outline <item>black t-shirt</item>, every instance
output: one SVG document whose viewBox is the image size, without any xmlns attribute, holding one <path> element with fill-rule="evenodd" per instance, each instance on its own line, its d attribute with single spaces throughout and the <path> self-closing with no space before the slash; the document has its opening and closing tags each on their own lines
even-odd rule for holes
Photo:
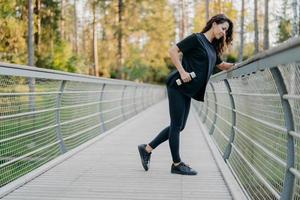
<svg viewBox="0 0 300 200">
<path fill-rule="evenodd" d="M 205 36 L 203 33 L 194 33 L 177 43 L 178 47 L 183 54 L 182 61 L 182 65 L 184 69 L 188 72 L 196 72 L 196 77 L 191 82 L 185 83 L 177 87 L 176 80 L 178 78 L 180 78 L 179 72 L 176 70 L 171 73 L 170 74 L 167 79 L 167 85 L 170 87 L 175 87 L 186 95 L 191 97 L 199 101 L 203 101 L 206 85 L 212 72 L 215 65 L 220 64 L 222 61 L 217 55 L 215 48 Z"/>
</svg>

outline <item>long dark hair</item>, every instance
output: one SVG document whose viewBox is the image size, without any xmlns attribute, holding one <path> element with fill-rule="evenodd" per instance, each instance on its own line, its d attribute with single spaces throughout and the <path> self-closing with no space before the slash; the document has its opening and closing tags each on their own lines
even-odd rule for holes
<svg viewBox="0 0 300 200">
<path fill-rule="evenodd" d="M 204 33 L 211 29 L 212 26 L 215 21 L 218 24 L 225 23 L 223 22 L 228 22 L 229 26 L 228 30 L 226 32 L 226 36 L 224 40 L 224 36 L 219 39 L 214 38 L 212 42 L 212 43 L 216 50 L 218 55 L 220 56 L 228 45 L 231 44 L 231 43 L 233 39 L 233 24 L 232 22 L 226 15 L 222 14 L 218 14 L 214 16 L 206 23 L 206 25 L 201 32 L 202 33 Z"/>
</svg>

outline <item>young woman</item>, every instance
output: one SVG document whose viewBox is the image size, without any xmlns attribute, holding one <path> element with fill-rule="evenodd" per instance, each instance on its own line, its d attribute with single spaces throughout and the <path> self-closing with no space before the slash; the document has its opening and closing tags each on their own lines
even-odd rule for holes
<svg viewBox="0 0 300 200">
<path fill-rule="evenodd" d="M 149 168 L 150 159 L 152 150 L 168 139 L 171 152 L 173 163 L 171 166 L 171 173 L 186 175 L 196 175 L 197 172 L 180 160 L 179 149 L 180 132 L 184 129 L 189 113 L 191 98 L 200 101 L 204 101 L 205 88 L 215 65 L 222 70 L 229 70 L 235 65 L 232 63 L 223 62 L 220 57 L 223 52 L 225 47 L 231 44 L 232 41 L 233 25 L 232 21 L 223 14 L 218 14 L 209 20 L 203 30 L 199 33 L 194 33 L 173 46 L 169 51 L 171 59 L 177 69 L 168 75 L 166 83 L 168 94 L 170 115 L 171 121 L 170 125 L 161 131 L 150 143 L 138 145 L 138 148 L 143 168 L 147 171 Z M 175 80 L 181 78 L 182 84 L 178 85 Z M 196 77 L 192 78 L 189 73 L 195 72 Z M 180 53 L 184 54 L 180 62 Z"/>
</svg>

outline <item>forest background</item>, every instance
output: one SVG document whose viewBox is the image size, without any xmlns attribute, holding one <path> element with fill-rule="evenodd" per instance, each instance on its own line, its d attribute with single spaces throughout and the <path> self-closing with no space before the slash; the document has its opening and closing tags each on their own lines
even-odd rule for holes
<svg viewBox="0 0 300 200">
<path fill-rule="evenodd" d="M 277 45 L 291 38 L 299 35 L 300 28 L 299 17 L 300 4 L 298 0 L 159 0 L 0 0 L 0 61 L 19 64 L 104 77 L 151 83 L 163 83 L 168 73 L 174 68 L 169 57 L 168 50 L 171 46 L 190 34 L 194 32 L 200 32 L 209 18 L 218 13 L 225 13 L 234 22 L 234 43 L 228 48 L 223 56 L 223 60 L 230 62 L 240 62 L 261 51 Z"/>
</svg>

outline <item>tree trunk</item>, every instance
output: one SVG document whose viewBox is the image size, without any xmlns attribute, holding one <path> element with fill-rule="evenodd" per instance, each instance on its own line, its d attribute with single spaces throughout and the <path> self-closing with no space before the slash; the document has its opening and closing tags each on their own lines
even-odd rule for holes
<svg viewBox="0 0 300 200">
<path fill-rule="evenodd" d="M 241 25 L 240 34 L 240 42 L 239 57 L 239 61 L 240 63 L 243 59 L 243 55 L 244 41 L 244 0 L 242 0 L 241 9 L 241 18 L 240 27 Z"/>
<path fill-rule="evenodd" d="M 293 21 L 292 31 L 292 35 L 293 37 L 297 35 L 298 31 L 298 27 L 297 20 L 298 22 L 297 10 L 298 6 L 297 4 L 297 0 L 293 0 L 292 4 L 293 12 L 293 18 L 292 23 Z"/>
<path fill-rule="evenodd" d="M 122 46 L 122 40 L 123 32 L 122 34 L 123 29 L 122 25 L 123 21 L 122 22 L 123 8 L 123 0 L 118 0 L 118 32 L 118 52 L 117 69 L 117 76 L 118 78 L 123 78 L 123 73 L 121 74 L 118 73 L 121 73 L 121 70 L 120 70 L 123 64 Z M 118 77 L 120 75 L 122 76 L 120 77 Z"/>
<path fill-rule="evenodd" d="M 179 32 L 179 37 L 181 41 L 185 36 L 186 32 L 185 34 L 186 30 L 186 22 L 185 7 L 185 0 L 181 0 L 180 2 L 181 12 L 180 29 Z"/>
<path fill-rule="evenodd" d="M 40 14 L 41 4 L 41 0 L 36 0 L 35 12 L 37 23 L 37 32 L 35 34 L 35 39 L 34 39 L 37 51 L 38 52 L 40 52 L 41 36 L 41 19 Z"/>
<path fill-rule="evenodd" d="M 33 11 L 33 7 L 32 0 L 28 0 L 28 65 L 30 66 L 34 66 L 34 28 Z M 34 93 L 35 91 L 35 78 L 30 77 L 28 78 L 29 86 L 28 84 L 30 93 Z M 29 95 L 29 103 L 30 109 L 32 112 L 35 111 L 35 96 L 33 95 Z M 34 116 L 33 119 L 34 121 Z"/>
<path fill-rule="evenodd" d="M 34 10 L 33 7 L 32 0 L 28 0 L 28 65 L 30 66 L 34 66 L 34 28 L 33 11 Z"/>
<path fill-rule="evenodd" d="M 64 14 L 65 16 L 64 11 L 64 6 L 65 8 L 64 2 L 65 4 L 64 0 L 61 0 L 61 15 L 60 26 L 60 30 L 61 38 L 64 39 L 65 39 L 64 24 L 64 19 L 65 21 L 64 16 L 65 18 Z"/>
<path fill-rule="evenodd" d="M 206 0 L 206 21 L 210 20 L 209 19 L 209 0 Z"/>
<path fill-rule="evenodd" d="M 254 41 L 255 47 L 254 52 L 255 54 L 259 52 L 259 33 L 258 26 L 257 11 L 257 0 L 254 0 L 254 28 L 255 34 Z"/>
<path fill-rule="evenodd" d="M 265 0 L 265 9 L 264 24 L 264 44 L 263 46 L 264 50 L 268 49 L 269 47 L 269 25 L 268 14 L 269 10 L 268 5 L 269 0 Z"/>
<path fill-rule="evenodd" d="M 77 0 L 74 0 L 74 41 L 75 51 L 77 55 L 79 54 L 78 41 L 78 36 L 77 21 Z"/>
<path fill-rule="evenodd" d="M 300 36 L 300 3 L 299 1 L 298 8 L 298 12 L 299 10 L 298 17 L 298 33 Z"/>
<path fill-rule="evenodd" d="M 97 26 L 95 25 L 97 25 L 96 16 L 96 3 L 94 0 L 93 5 L 93 49 L 94 65 L 94 75 L 98 77 L 99 75 L 98 59 L 98 55 L 97 38 L 97 29 L 96 31 Z"/>
</svg>

